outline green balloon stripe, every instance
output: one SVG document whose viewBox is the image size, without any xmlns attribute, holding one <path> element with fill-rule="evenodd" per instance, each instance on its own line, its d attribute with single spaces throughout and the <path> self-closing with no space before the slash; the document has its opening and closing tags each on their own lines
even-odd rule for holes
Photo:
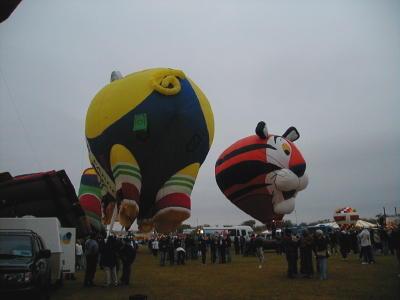
<svg viewBox="0 0 400 300">
<path fill-rule="evenodd" d="M 173 181 L 177 180 L 190 182 L 193 186 L 195 182 L 195 181 L 191 179 L 184 177 L 172 176 L 174 177 L 170 177 L 172 178 L 166 182 Z"/>
<path fill-rule="evenodd" d="M 191 190 L 193 189 L 193 185 L 188 184 L 180 182 L 173 182 L 169 181 L 168 183 L 164 184 L 164 187 L 172 186 L 176 185 L 175 186 L 177 185 L 178 186 L 183 186 L 187 187 Z"/>
<path fill-rule="evenodd" d="M 89 186 L 85 185 L 81 185 L 79 191 L 79 197 L 85 194 L 92 194 L 99 198 L 100 199 L 102 198 L 101 193 L 101 189 L 99 188 Z"/>
<path fill-rule="evenodd" d="M 135 173 L 139 173 L 140 175 L 140 169 L 137 167 L 125 165 L 120 165 L 116 166 L 113 170 L 113 174 L 114 176 L 116 172 L 117 173 L 120 170 L 129 170 L 134 172 Z"/>
<path fill-rule="evenodd" d="M 126 175 L 135 177 L 139 179 L 140 180 L 142 180 L 142 178 L 140 174 L 135 173 L 128 171 L 120 171 L 115 174 L 114 175 L 114 179 L 116 179 L 121 175 Z"/>
</svg>

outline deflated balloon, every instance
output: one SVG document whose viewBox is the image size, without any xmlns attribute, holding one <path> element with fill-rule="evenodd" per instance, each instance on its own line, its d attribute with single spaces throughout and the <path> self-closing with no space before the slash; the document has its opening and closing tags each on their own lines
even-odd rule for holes
<svg viewBox="0 0 400 300">
<path fill-rule="evenodd" d="M 246 137 L 236 142 L 225 150 L 219 157 L 216 163 L 215 172 L 217 184 L 226 197 L 239 208 L 254 218 L 264 223 L 282 219 L 284 214 L 289 214 L 294 210 L 295 206 L 294 198 L 298 191 L 305 189 L 308 183 L 308 178 L 305 172 L 307 163 L 293 142 L 299 138 L 299 133 L 294 127 L 290 127 L 282 136 L 269 134 L 264 122 L 259 122 L 256 129 L 256 135 Z"/>
<path fill-rule="evenodd" d="M 160 68 L 142 71 L 123 77 L 117 72 L 112 73 L 112 82 L 99 91 L 90 104 L 86 118 L 86 137 L 90 161 L 111 199 L 116 200 L 109 203 L 106 209 L 106 219 L 110 219 L 109 212 L 117 204 L 119 222 L 128 229 L 137 217 L 140 230 L 149 231 L 155 226 L 158 231 L 172 231 L 190 216 L 191 201 L 190 196 L 200 167 L 207 155 L 213 140 L 214 130 L 214 121 L 212 111 L 208 101 L 203 93 L 182 71 Z"/>
</svg>

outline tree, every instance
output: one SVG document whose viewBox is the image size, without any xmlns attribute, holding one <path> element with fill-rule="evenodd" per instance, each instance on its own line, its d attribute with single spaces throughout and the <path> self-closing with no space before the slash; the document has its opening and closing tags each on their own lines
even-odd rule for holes
<svg viewBox="0 0 400 300">
<path fill-rule="evenodd" d="M 192 228 L 191 225 L 187 224 L 183 224 L 179 226 L 176 230 L 178 233 L 182 233 L 184 229 L 188 229 Z"/>
<path fill-rule="evenodd" d="M 265 231 L 267 228 L 267 226 L 265 225 L 261 225 L 259 226 L 255 226 L 254 229 L 255 232 L 258 233 Z"/>
<path fill-rule="evenodd" d="M 287 220 L 285 220 L 281 222 L 280 225 L 281 228 L 286 227 L 290 227 L 294 226 L 292 222 L 293 221 Z"/>
<path fill-rule="evenodd" d="M 324 220 L 320 220 L 309 223 L 310 227 L 311 226 L 319 224 L 329 223 L 332 221 L 328 219 L 322 219 Z"/>
<path fill-rule="evenodd" d="M 249 226 L 254 230 L 254 229 L 256 222 L 255 220 L 249 220 L 244 222 L 240 225 Z"/>
</svg>

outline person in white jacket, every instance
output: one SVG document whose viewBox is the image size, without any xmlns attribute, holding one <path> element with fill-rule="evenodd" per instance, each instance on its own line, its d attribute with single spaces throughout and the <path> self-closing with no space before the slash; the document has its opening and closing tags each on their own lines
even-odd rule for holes
<svg viewBox="0 0 400 300">
<path fill-rule="evenodd" d="M 374 259 L 372 255 L 371 242 L 371 238 L 369 230 L 365 228 L 358 234 L 358 238 L 360 243 L 362 258 L 363 259 L 362 264 L 368 264 L 375 263 Z"/>
</svg>

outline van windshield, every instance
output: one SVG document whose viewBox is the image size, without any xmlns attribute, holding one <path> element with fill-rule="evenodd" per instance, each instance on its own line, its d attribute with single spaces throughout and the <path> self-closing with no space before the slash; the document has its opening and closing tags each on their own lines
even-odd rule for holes
<svg viewBox="0 0 400 300">
<path fill-rule="evenodd" d="M 4 235 L 0 235 L 0 258 L 21 257 L 32 257 L 32 239 L 28 236 L 20 236 Z"/>
</svg>

